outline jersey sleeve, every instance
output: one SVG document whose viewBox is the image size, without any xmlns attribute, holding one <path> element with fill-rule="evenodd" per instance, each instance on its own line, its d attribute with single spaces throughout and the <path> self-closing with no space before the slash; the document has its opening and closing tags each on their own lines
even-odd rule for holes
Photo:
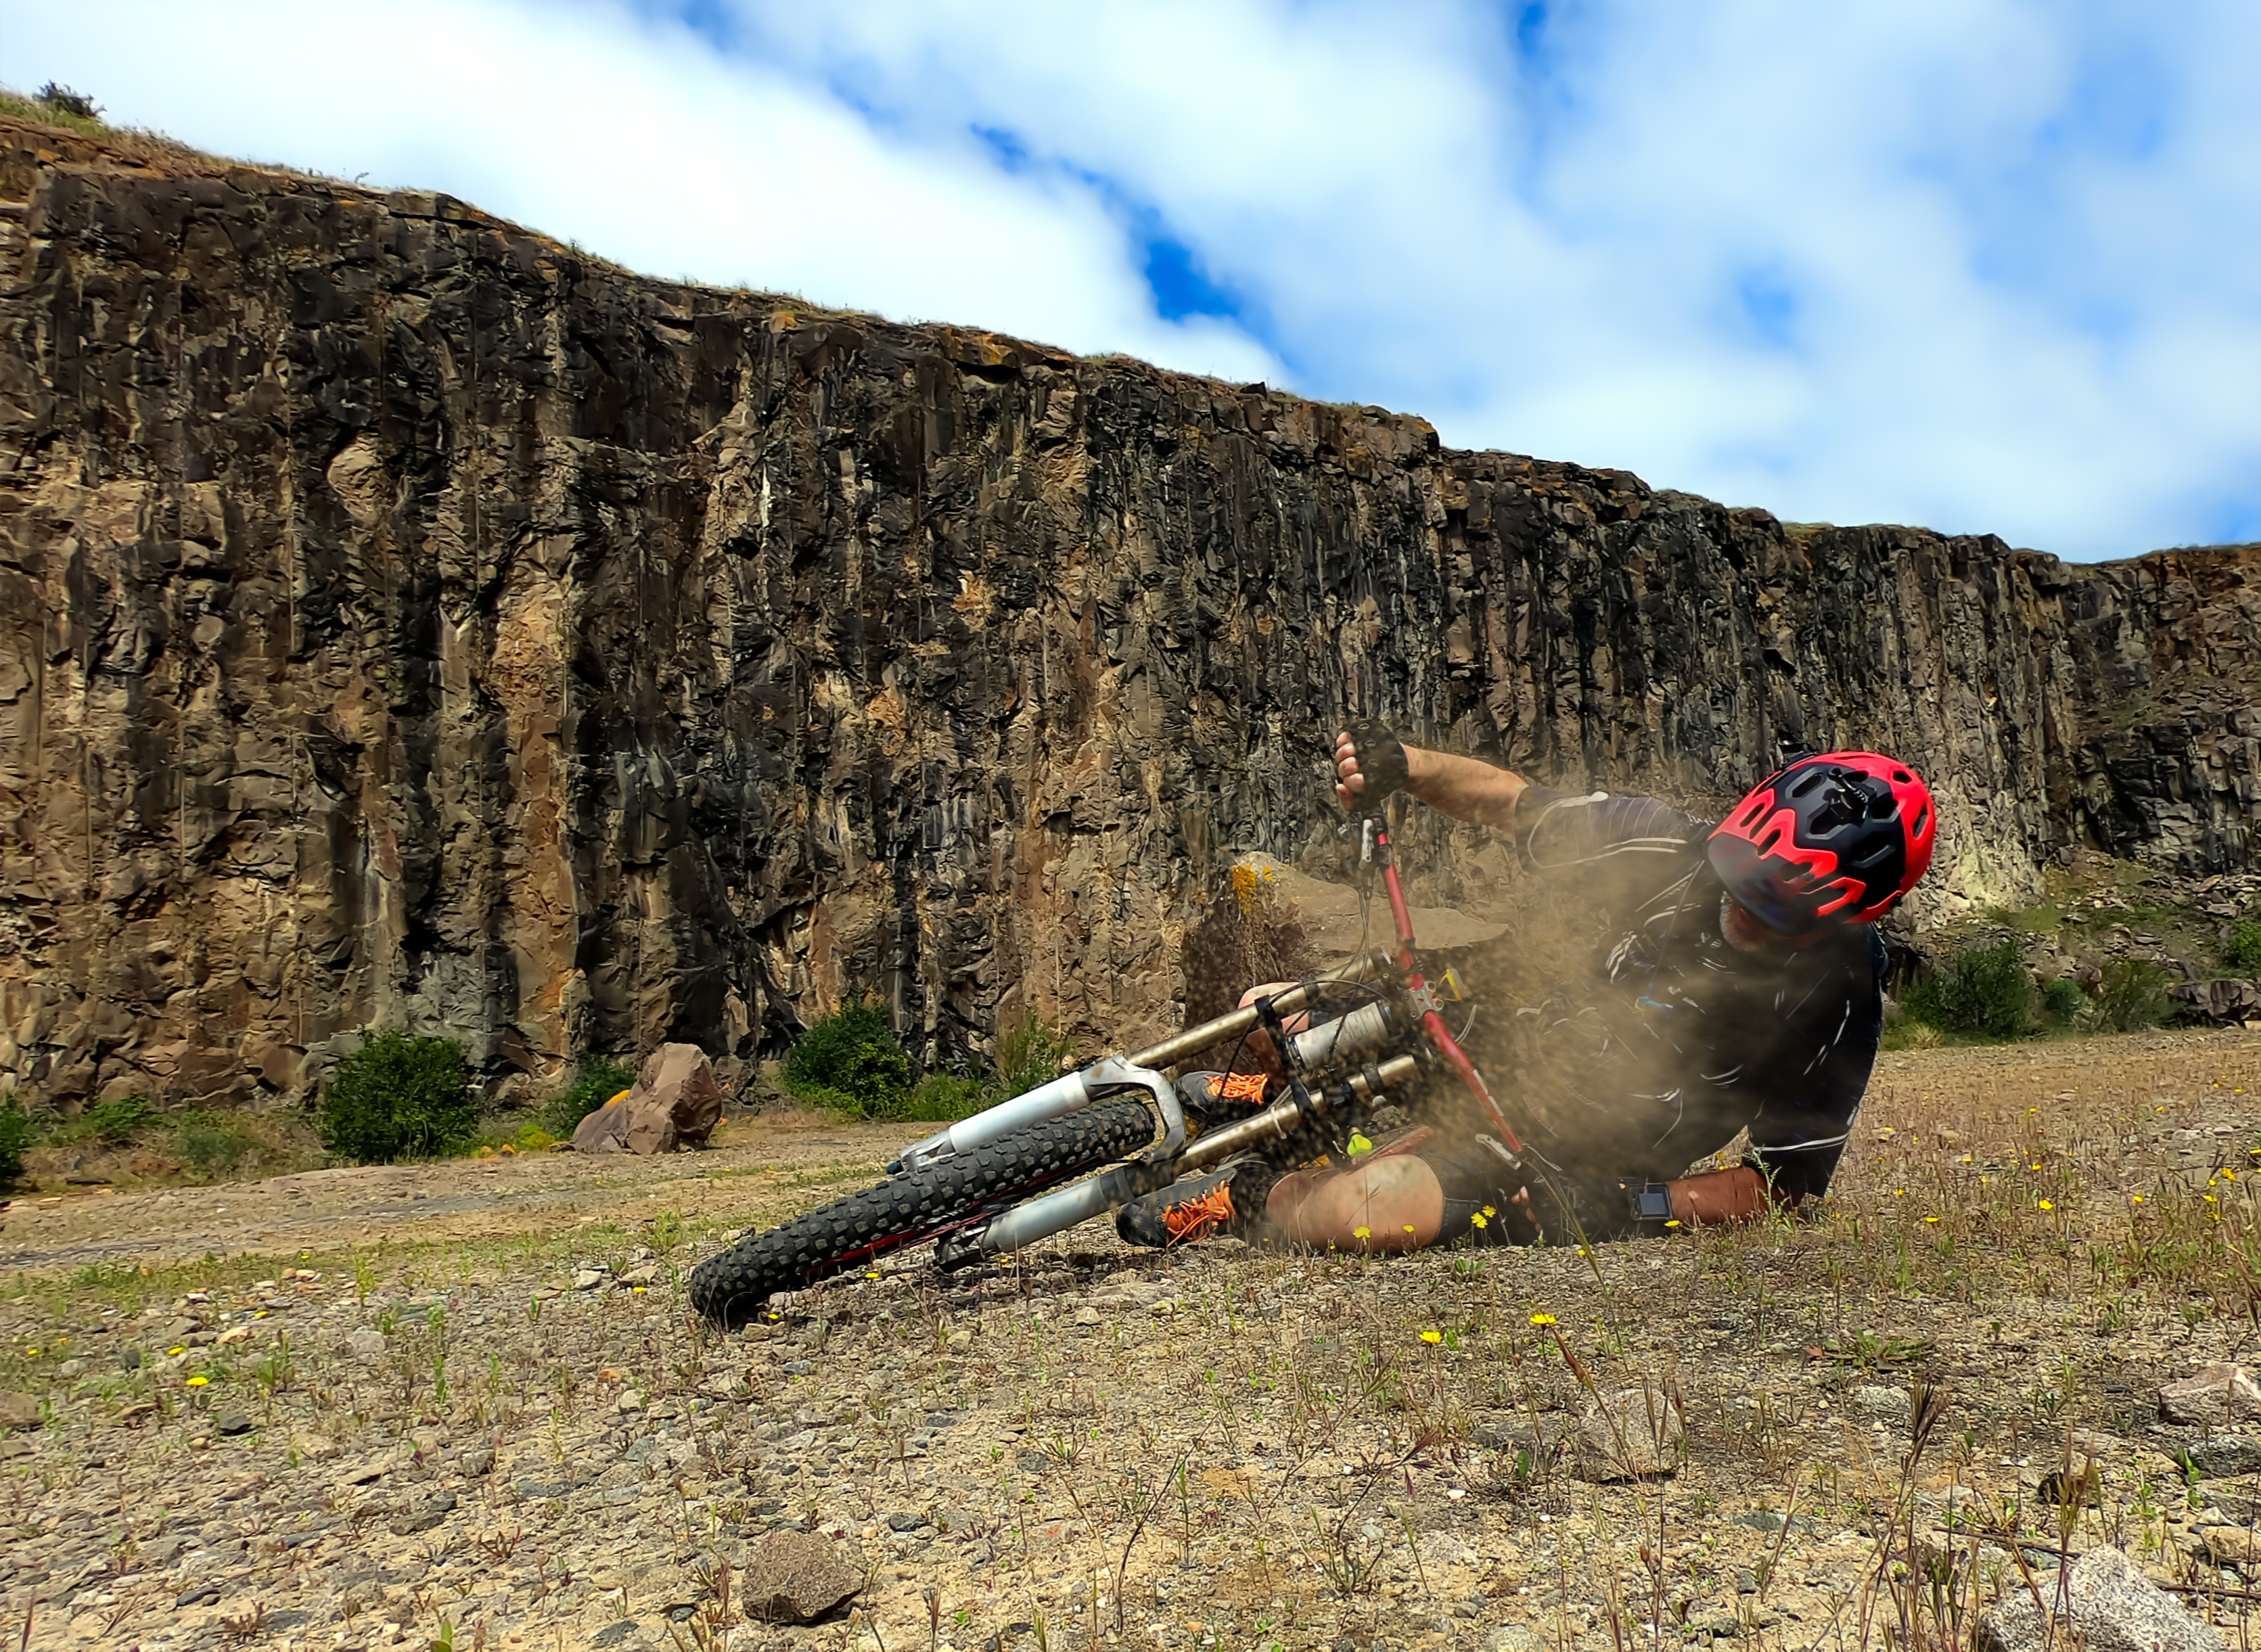
<svg viewBox="0 0 2261 1652">
<path fill-rule="evenodd" d="M 1634 921 L 1647 904 L 1676 887 L 1701 864 L 1705 828 L 1693 818 L 1655 798 L 1597 793 L 1576 796 L 1534 785 L 1522 793 L 1515 823 L 1515 838 L 1524 863 L 1542 876 L 1571 880 L 1594 909 L 1620 921 Z"/>
<path fill-rule="evenodd" d="M 1517 809 L 1514 839 L 1525 859 L 1535 870 L 1568 869 L 1606 859 L 1655 858 L 1658 865 L 1683 858 L 1704 838 L 1705 828 L 1691 816 L 1655 798 L 1642 796 L 1619 796 L 1600 792 L 1575 795 L 1533 784 L 1524 790 Z"/>
<path fill-rule="evenodd" d="M 1805 1071 L 1779 1081 L 1749 1126 L 1750 1153 L 1747 1160 L 1768 1176 L 1778 1196 L 1789 1203 L 1826 1193 L 1846 1146 L 1875 1062 L 1881 1036 L 1884 949 L 1870 930 L 1866 977 L 1854 972 L 1847 981 L 1842 1012 L 1827 1042 L 1813 1052 Z"/>
</svg>

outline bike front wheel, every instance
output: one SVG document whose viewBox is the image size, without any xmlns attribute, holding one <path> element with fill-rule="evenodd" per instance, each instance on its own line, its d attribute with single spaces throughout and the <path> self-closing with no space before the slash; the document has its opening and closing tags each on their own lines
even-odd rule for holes
<svg viewBox="0 0 2261 1652">
<path fill-rule="evenodd" d="M 1008 1204 L 1145 1147 L 1154 1137 L 1152 1115 L 1140 1100 L 1117 1100 L 1030 1125 L 996 1140 L 890 1179 L 746 1240 L 696 1267 L 688 1281 L 691 1304 L 702 1315 L 728 1329 L 737 1329 L 759 1314 L 772 1293 L 806 1288 L 866 1261 L 937 1236 L 994 1205 Z"/>
</svg>

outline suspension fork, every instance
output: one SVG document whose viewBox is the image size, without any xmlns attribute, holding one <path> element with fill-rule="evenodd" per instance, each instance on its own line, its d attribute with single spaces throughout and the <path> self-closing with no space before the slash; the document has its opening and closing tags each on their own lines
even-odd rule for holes
<svg viewBox="0 0 2261 1652">
<path fill-rule="evenodd" d="M 1422 1013 L 1422 1026 L 1432 1046 L 1457 1073 L 1502 1142 L 1519 1162 L 1525 1150 L 1479 1072 L 1448 1029 L 1434 991 L 1428 986 L 1416 952 L 1413 926 L 1384 819 L 1377 814 L 1365 818 L 1361 859 L 1380 865 L 1399 942 L 1396 962 L 1409 996 Z"/>
</svg>

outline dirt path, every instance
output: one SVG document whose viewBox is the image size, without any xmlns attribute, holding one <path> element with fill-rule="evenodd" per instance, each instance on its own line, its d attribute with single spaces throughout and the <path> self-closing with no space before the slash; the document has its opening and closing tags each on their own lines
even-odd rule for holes
<svg viewBox="0 0 2261 1652">
<path fill-rule="evenodd" d="M 211 1255 L 291 1254 L 402 1239 L 446 1242 L 646 1219 L 663 1210 L 759 1225 L 817 1199 L 817 1189 L 873 1178 L 901 1147 L 932 1131 L 932 1124 L 855 1125 L 813 1113 L 786 1112 L 736 1120 L 718 1132 L 710 1150 L 646 1160 L 552 1153 L 415 1165 L 334 1167 L 248 1182 L 136 1191 L 96 1189 L 63 1196 L 19 1197 L 0 1217 L 0 1271 L 46 1272 L 111 1261 L 166 1262 Z"/>
<path fill-rule="evenodd" d="M 744 1117 L 722 1127 L 712 1150 L 650 1160 L 554 1153 L 396 1167 L 337 1167 L 242 1182 L 139 1191 L 91 1189 L 57 1197 L 19 1197 L 0 1219 L 0 1271 L 46 1272 L 114 1260 L 162 1262 L 215 1255 L 291 1254 L 405 1239 L 442 1243 L 645 1220 L 664 1209 L 736 1225 L 764 1226 L 874 1177 L 899 1149 L 932 1131 L 930 1124 L 858 1125 L 795 1110 Z M 2261 1042 L 2253 1033 L 2166 1033 L 2001 1046 L 1888 1052 L 1880 1058 L 1868 1102 L 1871 1114 L 1910 1105 L 1951 1124 L 1957 1111 L 2011 1086 L 2041 1102 L 2100 1085 L 2193 1095 L 2207 1091 L 2233 1067 L 2249 1071 Z M 2223 1117 L 2261 1112 L 2221 1084 Z"/>
</svg>

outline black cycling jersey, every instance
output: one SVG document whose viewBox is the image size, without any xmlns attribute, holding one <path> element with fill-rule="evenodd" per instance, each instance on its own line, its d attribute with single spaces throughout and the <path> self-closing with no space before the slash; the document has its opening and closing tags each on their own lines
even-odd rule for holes
<svg viewBox="0 0 2261 1652">
<path fill-rule="evenodd" d="M 1525 862 L 1542 875 L 1571 879 L 1607 926 L 1594 990 L 1524 1010 L 1540 1024 L 1525 1046 L 1540 1052 L 1517 1074 L 1539 1121 L 1533 1147 L 1552 1168 L 1557 1197 L 1575 1209 L 1577 1226 L 1593 1238 L 1626 1231 L 1630 1220 L 1617 1183 L 1669 1181 L 1748 1128 L 1754 1161 L 1789 1200 L 1826 1191 L 1872 1069 L 1881 1029 L 1884 952 L 1871 925 L 1847 926 L 1805 947 L 1740 951 L 1721 932 L 1722 887 L 1704 855 L 1709 826 L 1654 798 L 1570 794 L 1532 785 L 1519 800 L 1514 837 Z"/>
</svg>

